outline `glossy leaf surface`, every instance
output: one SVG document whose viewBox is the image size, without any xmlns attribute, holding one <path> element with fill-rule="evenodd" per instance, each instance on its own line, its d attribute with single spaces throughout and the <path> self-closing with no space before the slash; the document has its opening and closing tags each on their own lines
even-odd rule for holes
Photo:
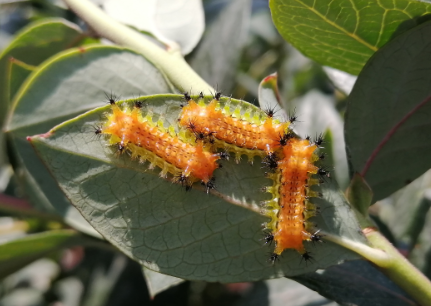
<svg viewBox="0 0 431 306">
<path fill-rule="evenodd" d="M 409 183 L 422 174 L 431 167 L 431 157 L 429 153 L 431 146 L 431 123 L 429 119 L 431 115 L 431 63 L 429 59 L 431 48 L 431 22 L 427 22 L 397 37 L 380 50 L 366 65 L 360 75 L 348 100 L 345 129 L 346 144 L 352 171 L 360 173 L 372 189 L 374 194 L 374 201 L 382 199 Z"/>
<path fill-rule="evenodd" d="M 355 75 L 359 73 L 369 58 L 379 49 L 393 37 L 412 28 L 430 16 L 425 16 L 431 13 L 431 5 L 427 3 L 413 0 L 382 0 L 378 1 L 372 0 L 270 0 L 270 6 L 274 23 L 281 34 L 286 40 L 310 58 L 322 64 L 342 70 Z"/>
<path fill-rule="evenodd" d="M 23 29 L 0 55 L 0 86 L 2 89 L 0 92 L 0 124 L 3 122 L 6 112 L 15 92 L 15 88 L 22 84 L 23 78 L 19 78 L 21 82 L 17 84 L 17 75 L 12 75 L 9 61 L 13 58 L 26 64 L 36 66 L 51 56 L 59 52 L 71 47 L 79 42 L 84 37 L 78 26 L 62 19 L 56 18 L 52 18 L 34 23 Z M 10 89 L 11 84 L 15 86 Z"/>
<path fill-rule="evenodd" d="M 30 76 L 17 95 L 12 108 L 12 112 L 7 125 L 7 135 L 14 151 L 22 162 L 24 167 L 26 189 L 32 201 L 38 208 L 59 213 L 72 225 L 90 233 L 96 233 L 73 208 L 58 187 L 55 181 L 34 153 L 26 139 L 27 136 L 48 131 L 53 126 L 95 107 L 105 104 L 106 96 L 114 92 L 118 94 L 131 96 L 137 93 L 152 93 L 169 92 L 171 89 L 157 69 L 139 54 L 123 48 L 108 46 L 90 46 L 64 52 L 57 55 L 41 65 Z M 95 127 L 87 127 L 91 130 Z"/>
</svg>

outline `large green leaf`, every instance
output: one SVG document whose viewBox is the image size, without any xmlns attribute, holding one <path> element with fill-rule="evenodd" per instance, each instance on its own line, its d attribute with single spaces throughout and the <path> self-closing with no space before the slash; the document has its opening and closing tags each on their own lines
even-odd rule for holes
<svg viewBox="0 0 431 306">
<path fill-rule="evenodd" d="M 80 241 L 79 236 L 76 231 L 66 230 L 56 230 L 27 236 L 26 237 L 11 241 L 0 245 L 0 279 L 3 278 L 19 269 L 37 259 L 53 251 L 70 246 L 75 245 Z"/>
<path fill-rule="evenodd" d="M 430 59 L 431 47 L 431 22 L 427 22 L 397 37 L 380 50 L 367 64 L 362 71 L 348 100 L 348 106 L 346 116 L 345 135 L 352 171 L 360 173 L 365 179 L 373 190 L 375 200 L 379 200 L 389 195 L 412 181 L 431 167 L 431 122 L 429 118 L 431 111 L 431 63 Z"/>
<path fill-rule="evenodd" d="M 53 206 L 69 222 L 83 230 L 78 223 L 86 223 L 70 204 L 61 191 L 52 177 L 47 171 L 26 140 L 27 135 L 45 132 L 55 125 L 93 108 L 104 104 L 105 93 L 115 92 L 124 96 L 131 96 L 139 93 L 144 94 L 170 92 L 171 90 L 164 78 L 155 67 L 139 54 L 123 48 L 108 46 L 91 46 L 70 50 L 59 54 L 42 64 L 38 68 L 27 80 L 18 93 L 13 105 L 12 112 L 6 127 L 8 136 L 13 149 L 17 155 L 11 158 L 22 162 L 24 166 L 25 183 L 33 201 L 46 209 Z M 91 227 L 87 226 L 90 232 Z"/>
<path fill-rule="evenodd" d="M 78 44 L 82 39 L 83 35 L 78 26 L 60 18 L 51 18 L 33 23 L 22 30 L 0 54 L 0 127 L 2 127 L 9 108 L 10 104 L 18 89 L 34 68 L 49 57 L 59 52 Z M 4 148 L 4 136 L 2 131 L 0 131 L 0 165 L 4 164 L 8 164 Z"/>
<path fill-rule="evenodd" d="M 417 25 L 424 15 L 431 13 L 431 4 L 413 0 L 382 0 L 378 1 L 372 0 L 269 0 L 274 23 L 283 37 L 307 56 L 320 63 L 354 74 L 358 74 L 367 61 L 376 51 L 393 37 Z"/>
<path fill-rule="evenodd" d="M 269 199 L 269 194 L 261 192 L 261 187 L 273 184 L 265 175 L 257 158 L 253 166 L 243 161 L 237 164 L 232 160 L 223 162 L 223 167 L 215 171 L 217 191 L 207 195 L 199 185 L 188 192 L 181 186 L 159 177 L 159 170 L 149 170 L 126 155 L 117 157 L 114 149 L 108 146 L 106 140 L 95 137 L 92 126 L 100 125 L 104 113 L 109 110 L 109 105 L 89 112 L 54 128 L 49 132 L 29 139 L 65 194 L 91 224 L 108 240 L 125 253 L 150 269 L 181 278 L 198 280 L 231 282 L 248 281 L 300 274 L 338 263 L 344 259 L 358 258 L 355 254 L 330 242 L 315 245 L 307 243 L 306 247 L 313 253 L 314 261 L 304 263 L 296 251 L 288 250 L 274 265 L 267 260 L 272 247 L 264 246 L 262 225 L 268 219 L 260 213 L 259 202 Z M 365 242 L 354 216 L 334 181 L 329 181 L 323 190 L 323 199 L 314 200 L 321 208 L 322 213 L 314 220 L 324 231 L 360 242 Z M 148 107 L 154 114 L 154 121 L 162 114 L 166 126 L 175 125 L 184 99 L 179 95 L 157 95 L 145 97 Z M 232 99 L 232 106 L 241 105 L 243 110 L 251 107 L 256 111 L 260 111 L 247 103 Z M 122 103 L 132 104 L 134 99 Z M 223 104 L 228 98 L 221 98 Z"/>
<path fill-rule="evenodd" d="M 51 18 L 33 23 L 23 29 L 0 55 L 0 88 L 3 88 L 0 91 L 0 127 L 6 115 L 9 104 L 13 96 L 9 89 L 9 84 L 14 84 L 19 83 L 16 76 L 12 76 L 8 68 L 10 59 L 12 58 L 30 65 L 36 66 L 51 56 L 75 45 L 83 38 L 83 34 L 77 25 L 71 23 L 63 19 L 55 18 Z M 24 80 L 22 77 L 18 79 L 22 82 Z"/>
</svg>

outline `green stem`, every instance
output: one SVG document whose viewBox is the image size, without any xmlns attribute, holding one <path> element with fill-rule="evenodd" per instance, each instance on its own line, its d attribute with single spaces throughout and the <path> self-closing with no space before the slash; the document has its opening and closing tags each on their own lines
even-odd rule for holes
<svg viewBox="0 0 431 306">
<path fill-rule="evenodd" d="M 120 45 L 133 49 L 142 54 L 162 71 L 177 88 L 188 91 L 192 90 L 198 92 L 202 91 L 207 94 L 215 90 L 203 80 L 187 63 L 179 53 L 174 51 L 170 53 L 161 48 L 149 40 L 142 34 L 118 22 L 107 15 L 92 3 L 87 0 L 64 0 L 67 5 L 101 36 L 106 38 Z"/>
<path fill-rule="evenodd" d="M 394 247 L 386 238 L 382 236 L 380 232 L 373 230 L 366 234 L 367 237 L 374 246 L 386 252 L 390 258 L 390 260 L 386 266 L 381 271 L 388 276 L 392 280 L 400 287 L 413 297 L 422 306 L 431 306 L 431 281 L 427 278 L 403 256 Z"/>
<path fill-rule="evenodd" d="M 358 242 L 348 239 L 344 237 L 337 236 L 321 231 L 326 241 L 327 240 L 333 242 L 346 248 L 358 254 L 377 265 L 383 268 L 388 266 L 391 259 L 388 254 L 381 250 L 373 248 L 363 243 Z"/>
<path fill-rule="evenodd" d="M 355 252 L 376 265 L 380 268 L 382 272 L 386 275 L 419 303 L 423 306 L 431 306 L 431 281 L 427 278 L 403 256 L 398 252 L 394 246 L 383 237 L 381 233 L 372 228 L 368 228 L 363 231 L 373 246 L 373 247 L 344 238 L 332 235 L 327 233 L 323 233 L 325 239 L 331 241 Z"/>
</svg>

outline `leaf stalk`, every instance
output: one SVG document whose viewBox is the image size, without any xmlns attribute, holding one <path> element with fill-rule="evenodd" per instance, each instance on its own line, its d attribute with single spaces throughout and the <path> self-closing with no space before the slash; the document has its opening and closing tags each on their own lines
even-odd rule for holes
<svg viewBox="0 0 431 306">
<path fill-rule="evenodd" d="M 379 232 L 374 230 L 365 233 L 370 242 L 376 247 L 386 252 L 390 258 L 386 267 L 382 267 L 382 272 L 386 275 L 406 292 L 420 304 L 420 305 L 427 306 L 431 305 L 431 281 L 426 277 L 414 266 Z"/>
<path fill-rule="evenodd" d="M 181 90 L 194 90 L 198 92 L 202 91 L 209 94 L 215 90 L 201 78 L 187 63 L 177 50 L 173 50 L 173 52 L 167 52 L 148 39 L 142 34 L 118 22 L 110 17 L 92 3 L 87 0 L 64 0 L 65 3 L 91 27 L 95 31 L 101 36 L 106 38 L 117 44 L 133 49 L 140 53 L 162 71 L 175 86 Z"/>
<path fill-rule="evenodd" d="M 325 232 L 321 231 L 322 234 L 326 240 L 333 242 L 346 248 L 360 255 L 370 261 L 383 268 L 388 266 L 391 259 L 384 251 L 368 246 L 366 244 L 348 239 L 345 237 L 336 236 Z"/>
</svg>

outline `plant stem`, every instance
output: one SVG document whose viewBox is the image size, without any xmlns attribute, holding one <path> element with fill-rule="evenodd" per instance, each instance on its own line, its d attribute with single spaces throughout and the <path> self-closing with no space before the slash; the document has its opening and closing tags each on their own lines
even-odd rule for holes
<svg viewBox="0 0 431 306">
<path fill-rule="evenodd" d="M 382 268 L 382 272 L 409 294 L 422 306 L 431 306 L 431 281 L 427 278 L 403 256 L 397 251 L 391 243 L 376 230 L 373 230 L 368 232 L 364 231 L 370 242 L 376 247 L 386 252 L 390 258 L 387 267 Z"/>
<path fill-rule="evenodd" d="M 63 219 L 56 215 L 48 213 L 41 212 L 34 209 L 31 206 L 26 200 L 20 199 L 13 197 L 0 193 L 0 212 L 5 212 L 9 214 L 27 217 L 34 217 L 42 220 L 49 221 L 53 221 L 62 223 L 62 225 L 66 226 Z"/>
<path fill-rule="evenodd" d="M 381 250 L 370 247 L 363 243 L 357 242 L 346 238 L 337 236 L 321 231 L 326 241 L 327 240 L 333 242 L 355 252 L 360 255 L 366 259 L 383 268 L 388 266 L 391 259 L 388 254 Z"/>
<path fill-rule="evenodd" d="M 393 245 L 374 228 L 365 228 L 364 233 L 371 243 L 373 247 L 341 237 L 336 236 L 326 233 L 322 233 L 327 241 L 329 240 L 355 252 L 376 265 L 380 268 L 382 272 L 386 275 L 419 303 L 423 306 L 431 306 L 431 281 L 427 278 L 403 256 L 396 250 Z"/>
<path fill-rule="evenodd" d="M 168 52 L 158 46 L 149 40 L 142 34 L 118 22 L 107 15 L 95 5 L 87 0 L 63 0 L 67 5 L 101 36 L 106 38 L 118 44 L 135 50 L 140 53 L 162 71 L 177 88 L 181 90 L 193 90 L 198 92 L 202 91 L 207 94 L 215 90 L 209 85 L 192 69 L 178 52 Z"/>
</svg>

